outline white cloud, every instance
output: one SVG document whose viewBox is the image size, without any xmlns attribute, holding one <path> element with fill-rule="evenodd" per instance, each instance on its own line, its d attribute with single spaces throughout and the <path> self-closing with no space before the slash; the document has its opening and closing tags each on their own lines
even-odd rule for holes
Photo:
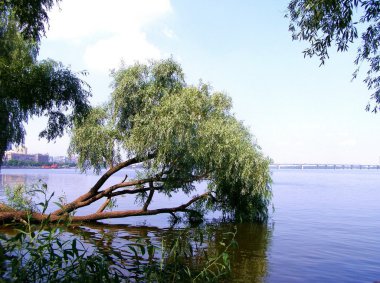
<svg viewBox="0 0 380 283">
<path fill-rule="evenodd" d="M 345 139 L 347 140 L 343 140 L 339 142 L 339 146 L 343 146 L 352 147 L 356 145 L 357 143 L 356 139 Z"/>
<path fill-rule="evenodd" d="M 159 49 L 147 40 L 147 36 L 143 30 L 145 26 L 153 23 L 172 11 L 170 0 L 110 0 L 106 1 L 94 0 L 83 0 L 79 1 L 71 0 L 66 0 L 60 3 L 60 8 L 55 8 L 50 15 L 50 28 L 47 34 L 47 38 L 51 40 L 68 40 L 74 42 L 85 42 L 85 47 L 83 51 L 84 62 L 89 71 L 94 70 L 107 72 L 112 68 L 118 67 L 122 58 L 127 63 L 132 63 L 136 61 L 145 61 L 151 58 L 157 59 L 161 57 L 161 53 Z"/>
<path fill-rule="evenodd" d="M 160 50 L 147 41 L 144 34 L 139 33 L 137 34 L 133 34 L 133 44 L 130 44 L 129 39 L 121 35 L 119 35 L 100 40 L 86 48 L 84 56 L 84 60 L 87 67 L 91 70 L 104 71 L 108 71 L 111 69 L 119 66 L 122 59 L 127 65 L 132 64 L 137 60 L 141 62 L 145 61 L 148 59 L 159 59 L 161 56 Z"/>
<path fill-rule="evenodd" d="M 175 35 L 174 31 L 167 27 L 165 27 L 162 32 L 163 32 L 163 33 L 166 37 L 170 38 L 170 39 L 175 37 Z"/>
</svg>

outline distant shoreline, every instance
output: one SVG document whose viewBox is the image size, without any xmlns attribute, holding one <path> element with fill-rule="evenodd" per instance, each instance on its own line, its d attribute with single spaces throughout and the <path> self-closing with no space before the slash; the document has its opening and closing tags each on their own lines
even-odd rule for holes
<svg viewBox="0 0 380 283">
<path fill-rule="evenodd" d="M 40 166 L 2 166 L 1 165 L 0 170 L 3 169 L 77 169 L 77 167 L 66 167 L 50 168 L 44 168 Z"/>
</svg>

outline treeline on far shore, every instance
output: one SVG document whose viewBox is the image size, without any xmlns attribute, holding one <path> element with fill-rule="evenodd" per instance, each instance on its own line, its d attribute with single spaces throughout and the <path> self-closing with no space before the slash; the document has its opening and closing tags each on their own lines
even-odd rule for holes
<svg viewBox="0 0 380 283">
<path fill-rule="evenodd" d="M 63 168 L 76 167 L 76 163 L 72 162 L 59 163 L 53 162 L 39 162 L 28 160 L 10 160 L 6 161 L 3 161 L 1 165 L 2 168 L 15 168 L 26 167 L 31 168 L 46 167 Z"/>
</svg>

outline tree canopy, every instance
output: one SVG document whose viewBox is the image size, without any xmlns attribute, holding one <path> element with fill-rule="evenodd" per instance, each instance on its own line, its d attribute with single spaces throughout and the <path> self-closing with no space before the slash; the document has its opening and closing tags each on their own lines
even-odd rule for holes
<svg viewBox="0 0 380 283">
<path fill-rule="evenodd" d="M 124 68 L 113 73 L 113 90 L 110 100 L 105 105 L 93 108 L 82 122 L 73 128 L 70 152 L 79 156 L 79 165 L 82 171 L 91 170 L 102 174 L 96 184 L 86 193 L 56 210 L 49 217 L 53 221 L 73 211 L 89 205 L 99 200 L 104 199 L 97 212 L 86 216 L 73 216 L 72 221 L 90 221 L 108 218 L 169 213 L 176 217 L 176 212 L 184 212 L 191 216 L 201 216 L 206 209 L 220 209 L 228 216 L 242 221 L 265 220 L 268 213 L 268 206 L 271 199 L 271 179 L 269 169 L 270 160 L 264 156 L 248 130 L 231 112 L 232 103 L 228 96 L 219 92 L 212 92 L 210 86 L 201 83 L 197 86 L 186 85 L 181 67 L 171 59 L 136 65 Z M 177 192 L 182 192 L 189 197 L 189 201 L 180 206 L 148 209 L 156 194 L 162 194 L 168 197 L 174 197 Z M 141 205 L 141 209 L 105 211 L 121 195 L 130 195 Z M 104 186 L 107 180 L 121 169 L 130 167 L 139 163 L 139 169 L 135 176 L 126 176 L 120 183 Z M 197 192 L 195 182 L 205 181 L 209 184 L 205 192 Z M 35 220 L 45 216 L 34 214 Z M 0 220 L 5 221 L 5 216 L 0 214 Z"/>
<path fill-rule="evenodd" d="M 33 115 L 48 117 L 48 127 L 39 135 L 50 140 L 62 135 L 66 127 L 72 125 L 73 120 L 86 114 L 89 108 L 87 99 L 90 94 L 90 88 L 78 75 L 60 63 L 49 59 L 38 62 L 37 58 L 40 36 L 44 34 L 44 24 L 47 20 L 47 10 L 52 6 L 54 1 L 1 1 L 0 6 L 0 120 L 0 156 L 2 156 L 7 145 L 11 143 L 22 143 L 25 135 L 24 123 Z"/>
<path fill-rule="evenodd" d="M 92 168 L 98 172 L 102 167 L 120 168 L 120 164 L 125 164 L 122 157 L 125 152 L 127 158 L 143 164 L 144 170 L 140 172 L 137 182 L 142 192 L 136 196 L 149 206 L 148 192 L 158 191 L 169 196 L 174 193 L 180 191 L 190 194 L 195 190 L 194 181 L 207 180 L 209 190 L 207 194 L 209 202 L 214 206 L 233 213 L 234 216 L 243 219 L 264 219 L 271 194 L 270 187 L 269 160 L 264 157 L 247 129 L 231 114 L 232 100 L 223 93 L 217 92 L 211 93 L 209 85 L 201 84 L 197 87 L 186 85 L 181 67 L 171 59 L 146 64 L 137 64 L 114 72 L 113 92 L 110 100 L 106 105 L 92 109 L 83 125 L 74 128 L 70 151 L 79 155 L 79 165 L 83 171 Z"/>
<path fill-rule="evenodd" d="M 3 21 L 9 17 L 9 15 L 13 15 L 14 20 L 17 24 L 18 31 L 22 34 L 25 39 L 31 39 L 39 43 L 41 36 L 45 35 L 45 27 L 48 23 L 49 18 L 48 15 L 48 11 L 52 8 L 54 4 L 59 2 L 61 0 L 0 0 L 0 15 Z M 0 29 L 0 32 L 4 32 L 3 25 Z"/>
<path fill-rule="evenodd" d="M 373 106 L 369 102 L 365 110 L 376 112 L 380 109 L 380 55 L 379 51 L 380 31 L 380 2 L 369 0 L 291 0 L 288 6 L 288 13 L 287 15 L 290 19 L 289 29 L 292 33 L 294 40 L 300 40 L 307 41 L 311 44 L 304 52 L 304 56 L 318 56 L 322 65 L 329 56 L 329 50 L 332 45 L 336 46 L 338 52 L 345 52 L 360 36 L 361 42 L 357 50 L 357 56 L 354 63 L 359 66 L 363 62 L 368 62 L 368 68 L 366 76 L 364 81 L 367 85 L 368 89 L 373 91 L 371 98 L 375 103 Z M 356 78 L 359 67 L 353 72 L 353 78 Z"/>
</svg>

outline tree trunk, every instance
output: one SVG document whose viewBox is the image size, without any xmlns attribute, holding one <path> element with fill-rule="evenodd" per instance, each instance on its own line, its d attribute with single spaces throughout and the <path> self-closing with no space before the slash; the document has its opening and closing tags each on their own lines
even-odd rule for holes
<svg viewBox="0 0 380 283">
<path fill-rule="evenodd" d="M 89 222 L 113 218 L 121 218 L 135 216 L 141 216 L 154 215 L 166 213 L 173 214 L 177 212 L 190 212 L 189 206 L 194 203 L 203 199 L 210 197 L 210 193 L 205 193 L 195 197 L 186 203 L 176 207 L 155 209 L 149 210 L 148 209 L 116 211 L 100 211 L 100 209 L 95 213 L 87 215 L 81 216 L 70 216 L 67 214 L 62 215 L 50 214 L 46 214 L 34 212 L 22 211 L 0 211 L 0 223 L 6 224 L 8 223 L 28 221 L 29 220 L 34 223 L 39 223 L 44 221 L 51 222 L 57 222 L 70 220 L 68 221 L 73 222 Z"/>
</svg>

